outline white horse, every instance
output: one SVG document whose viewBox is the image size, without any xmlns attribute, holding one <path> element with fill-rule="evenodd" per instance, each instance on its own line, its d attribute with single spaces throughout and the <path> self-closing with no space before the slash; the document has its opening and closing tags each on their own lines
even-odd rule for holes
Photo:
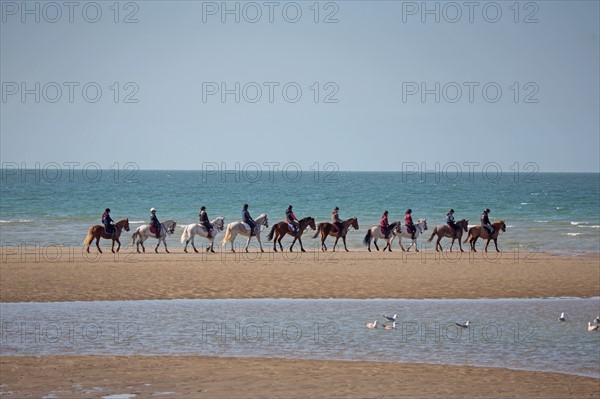
<svg viewBox="0 0 600 399">
<path fill-rule="evenodd" d="M 196 234 L 201 236 L 207 238 L 208 234 L 207 228 L 202 224 L 199 223 L 189 224 L 190 225 L 185 226 L 180 241 L 185 244 L 184 252 L 188 253 L 187 252 L 187 247 L 190 242 L 195 252 L 199 253 L 194 244 L 194 237 Z M 219 231 L 222 231 L 224 226 L 224 217 L 216 217 L 211 223 L 213 227 L 211 230 L 210 246 L 205 250 L 208 251 L 215 252 L 213 248 L 214 240 Z"/>
<path fill-rule="evenodd" d="M 379 248 L 377 244 L 377 239 L 385 239 L 385 235 L 384 235 L 380 226 L 374 226 L 368 230 L 363 240 L 363 243 L 368 246 L 369 253 L 371 250 L 371 239 L 373 242 L 378 252 Z M 395 236 L 394 232 L 397 226 L 401 222 L 395 222 L 389 225 L 390 231 L 386 240 L 387 244 L 384 249 L 388 249 L 391 253 L 391 242 Z"/>
<path fill-rule="evenodd" d="M 245 251 L 248 252 L 249 243 L 252 237 L 250 234 L 250 227 L 245 223 L 241 221 L 236 221 L 238 222 L 233 222 L 227 225 L 225 236 L 222 241 L 223 249 L 225 249 L 227 241 L 229 241 L 231 245 L 232 252 L 235 252 L 234 247 L 234 241 L 237 235 L 240 234 L 249 237 L 246 244 Z M 260 238 L 261 226 L 264 226 L 268 228 L 268 219 L 267 214 L 262 214 L 255 219 L 256 226 L 254 230 L 257 239 L 262 253 L 264 251 L 261 242 Z"/>
<path fill-rule="evenodd" d="M 400 246 L 403 251 L 409 251 L 415 245 L 415 251 L 419 252 L 416 242 L 419 235 L 423 234 L 426 229 L 427 231 L 427 224 L 426 219 L 420 219 L 415 223 L 416 231 L 410 245 L 406 250 L 402 245 L 402 237 L 411 239 L 412 235 L 407 231 L 406 227 L 399 222 L 397 223 L 396 227 L 393 231 L 393 235 L 398 237 Z"/>
<path fill-rule="evenodd" d="M 158 239 L 158 243 L 155 248 L 155 252 L 158 252 L 158 248 L 162 240 L 164 244 L 166 252 L 169 253 L 165 239 L 168 234 L 173 234 L 176 226 L 176 221 L 171 220 L 167 220 L 161 223 L 160 237 L 157 237 L 156 234 L 151 233 L 149 225 L 146 224 L 141 226 L 136 229 L 132 236 L 132 245 L 136 245 L 136 249 L 139 254 L 139 245 L 141 245 L 144 253 L 145 253 L 145 248 L 143 243 L 146 239 L 150 237 Z"/>
</svg>

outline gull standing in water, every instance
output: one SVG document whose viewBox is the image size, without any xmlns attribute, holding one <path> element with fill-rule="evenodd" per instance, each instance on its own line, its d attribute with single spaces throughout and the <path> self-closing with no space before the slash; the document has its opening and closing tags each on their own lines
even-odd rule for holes
<svg viewBox="0 0 600 399">
<path fill-rule="evenodd" d="M 395 330 L 396 328 L 397 321 L 396 323 L 395 320 L 391 326 L 387 325 L 384 325 L 382 324 L 383 329 L 388 330 Z"/>
<path fill-rule="evenodd" d="M 566 321 L 565 314 L 563 311 L 560 316 L 559 318 L 558 316 L 558 320 L 562 322 Z"/>
<path fill-rule="evenodd" d="M 458 327 L 463 328 L 469 328 L 469 323 L 471 322 L 467 321 L 466 322 L 465 324 L 455 323 Z"/>
<path fill-rule="evenodd" d="M 371 323 L 367 323 L 366 326 L 367 328 L 372 329 L 376 328 L 377 326 L 377 321 L 375 321 Z"/>
<path fill-rule="evenodd" d="M 599 330 L 600 326 L 596 325 L 592 325 L 592 323 L 590 322 L 588 322 L 588 331 L 591 332 L 597 332 Z"/>
</svg>

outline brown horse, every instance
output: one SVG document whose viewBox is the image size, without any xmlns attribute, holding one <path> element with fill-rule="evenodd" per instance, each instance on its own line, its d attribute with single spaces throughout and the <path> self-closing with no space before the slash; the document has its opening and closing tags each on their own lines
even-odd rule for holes
<svg viewBox="0 0 600 399">
<path fill-rule="evenodd" d="M 460 228 L 454 232 L 453 232 L 450 226 L 446 225 L 439 225 L 434 228 L 431 236 L 428 240 L 428 243 L 432 241 L 434 236 L 437 235 L 438 236 L 436 244 L 436 251 L 443 250 L 440 242 L 443 237 L 452 238 L 452 242 L 450 248 L 450 252 L 452 252 L 452 248 L 455 240 L 458 239 L 459 247 L 461 252 L 465 252 L 462 248 L 461 240 L 463 232 L 467 232 L 468 226 L 468 220 L 463 219 L 456 222 L 456 225 Z"/>
<path fill-rule="evenodd" d="M 344 247 L 347 252 L 348 252 L 346 245 L 346 237 L 348 230 L 350 226 L 357 230 L 359 229 L 358 221 L 356 217 L 355 217 L 342 221 L 343 227 L 341 232 L 336 232 L 334 225 L 328 222 L 319 223 L 317 227 L 317 231 L 313 237 L 314 238 L 321 234 L 322 251 L 327 251 L 327 248 L 325 244 L 325 241 L 328 236 L 332 236 L 337 237 L 333 246 L 333 252 L 335 252 L 335 248 L 340 237 L 343 239 Z"/>
<path fill-rule="evenodd" d="M 91 244 L 94 239 L 96 240 L 96 245 L 100 253 L 102 253 L 99 244 L 99 240 L 101 237 L 105 239 L 112 239 L 112 245 L 111 250 L 114 254 L 114 246 L 115 240 L 118 244 L 118 247 L 116 251 L 117 253 L 119 251 L 121 244 L 119 238 L 123 230 L 128 231 L 130 230 L 128 218 L 126 218 L 119 221 L 114 225 L 115 229 L 113 236 L 108 235 L 105 231 L 105 227 L 101 225 L 96 225 L 89 228 L 88 233 L 86 237 L 83 242 L 83 245 L 87 248 L 87 252 L 90 252 L 89 248 Z"/>
<path fill-rule="evenodd" d="M 506 225 L 504 220 L 500 220 L 492 223 L 492 227 L 494 228 L 494 232 L 492 233 L 492 237 L 489 237 L 488 231 L 481 226 L 476 226 L 469 228 L 468 235 L 464 242 L 465 243 L 469 241 L 472 251 L 476 252 L 475 245 L 478 238 L 487 239 L 484 251 L 487 252 L 487 249 L 490 242 L 493 239 L 497 252 L 501 252 L 498 248 L 497 241 L 498 236 L 500 231 L 505 232 L 506 230 Z"/>
<path fill-rule="evenodd" d="M 299 226 L 298 230 L 295 235 L 291 231 L 287 222 L 283 221 L 273 225 L 271 230 L 267 237 L 268 242 L 269 241 L 274 238 L 274 251 L 277 252 L 276 245 L 278 242 L 282 252 L 283 248 L 281 242 L 282 238 L 287 234 L 292 235 L 294 239 L 290 247 L 290 253 L 294 245 L 297 240 L 299 241 L 302 252 L 306 252 L 303 247 L 301 237 L 307 227 L 311 227 L 311 229 L 316 230 L 314 218 L 310 217 L 306 217 L 298 221 Z"/>
</svg>

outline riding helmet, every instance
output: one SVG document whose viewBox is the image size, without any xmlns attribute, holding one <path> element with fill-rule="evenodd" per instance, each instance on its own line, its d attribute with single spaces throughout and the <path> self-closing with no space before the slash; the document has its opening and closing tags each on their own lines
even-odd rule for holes
<svg viewBox="0 0 600 399">
<path fill-rule="evenodd" d="M 488 213 L 490 213 L 491 212 L 489 208 L 486 208 L 485 212 Z"/>
<path fill-rule="evenodd" d="M 156 212 L 156 209 L 155 208 L 151 208 L 150 211 L 152 213 Z"/>
<path fill-rule="evenodd" d="M 207 207 L 203 206 L 201 207 L 201 211 L 206 210 L 206 208 Z"/>
<path fill-rule="evenodd" d="M 109 208 L 107 208 L 106 207 L 105 212 L 110 213 L 111 212 Z"/>
<path fill-rule="evenodd" d="M 248 204 L 244 204 L 243 207 L 245 209 L 249 208 L 248 207 Z"/>
<path fill-rule="evenodd" d="M 410 208 L 405 212 L 408 213 L 410 213 L 408 214 L 412 213 L 412 211 Z"/>
</svg>

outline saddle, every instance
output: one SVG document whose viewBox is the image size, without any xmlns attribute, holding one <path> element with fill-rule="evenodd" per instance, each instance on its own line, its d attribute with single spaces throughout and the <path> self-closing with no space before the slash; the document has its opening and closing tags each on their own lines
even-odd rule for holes
<svg viewBox="0 0 600 399">
<path fill-rule="evenodd" d="M 115 234 L 116 230 L 113 226 L 109 227 L 108 226 L 104 226 L 104 233 L 110 236 L 113 236 Z"/>
<path fill-rule="evenodd" d="M 151 233 L 156 235 L 157 231 L 157 228 L 155 226 L 151 225 L 150 224 L 149 229 Z"/>
</svg>

